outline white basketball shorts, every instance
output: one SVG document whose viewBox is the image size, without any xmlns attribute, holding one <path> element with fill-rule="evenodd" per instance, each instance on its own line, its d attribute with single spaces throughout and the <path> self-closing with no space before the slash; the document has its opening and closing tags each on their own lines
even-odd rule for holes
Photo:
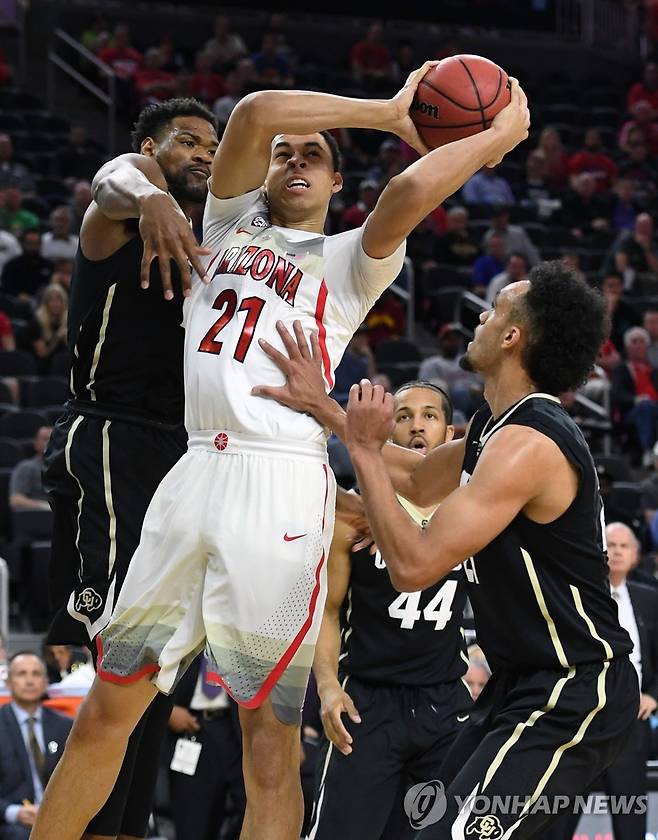
<svg viewBox="0 0 658 840">
<path fill-rule="evenodd" d="M 236 701 L 248 708 L 258 708 L 270 694 L 275 712 L 283 722 L 298 724 L 326 597 L 326 563 L 334 526 L 335 483 L 323 444 L 272 440 L 221 431 L 190 433 L 189 449 L 162 481 L 148 509 L 140 538 L 109 625 L 99 637 L 99 677 L 117 683 L 131 682 L 149 674 L 158 689 L 169 694 L 194 658 L 205 646 L 218 680 Z"/>
</svg>

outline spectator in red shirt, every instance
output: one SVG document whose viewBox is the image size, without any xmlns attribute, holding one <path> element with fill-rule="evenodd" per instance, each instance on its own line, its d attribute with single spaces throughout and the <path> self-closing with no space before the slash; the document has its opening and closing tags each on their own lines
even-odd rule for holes
<svg viewBox="0 0 658 840">
<path fill-rule="evenodd" d="M 658 125 L 655 121 L 657 115 L 647 100 L 640 100 L 634 104 L 630 110 L 632 119 L 625 122 L 620 130 L 618 146 L 628 154 L 632 140 L 639 130 L 644 137 L 650 154 L 654 156 L 658 155 Z"/>
<path fill-rule="evenodd" d="M 627 102 L 629 112 L 637 101 L 646 101 L 650 104 L 654 111 L 658 111 L 658 65 L 654 62 L 649 62 L 644 66 L 643 80 L 632 85 L 628 93 Z"/>
<path fill-rule="evenodd" d="M 223 78 L 217 73 L 213 71 L 213 63 L 212 56 L 208 53 L 201 51 L 197 53 L 195 61 L 195 73 L 190 76 L 189 83 L 189 94 L 207 104 L 211 104 L 217 99 L 225 94 L 225 87 Z"/>
<path fill-rule="evenodd" d="M 15 342 L 12 324 L 6 313 L 0 311 L 0 349 L 4 351 L 11 351 L 15 350 Z"/>
<path fill-rule="evenodd" d="M 611 395 L 614 407 L 618 410 L 625 422 L 632 423 L 635 427 L 644 453 L 643 460 L 645 464 L 653 464 L 652 450 L 656 440 L 656 430 L 658 422 L 658 373 L 648 362 L 648 349 L 650 345 L 650 335 L 641 327 L 633 327 L 624 334 L 624 343 L 628 359 L 622 362 L 613 370 Z"/>
<path fill-rule="evenodd" d="M 600 132 L 596 128 L 590 128 L 586 132 L 584 140 L 584 148 L 570 157 L 568 165 L 569 175 L 577 175 L 584 172 L 588 172 L 595 178 L 596 192 L 604 192 L 609 189 L 617 174 L 617 168 L 614 162 L 603 150 Z"/>
<path fill-rule="evenodd" d="M 10 80 L 11 76 L 11 68 L 7 61 L 4 51 L 0 49 L 0 85 L 4 85 Z"/>
<path fill-rule="evenodd" d="M 111 67 L 114 72 L 120 79 L 132 80 L 142 64 L 142 54 L 130 44 L 130 32 L 127 24 L 117 24 L 112 44 L 105 47 L 99 52 L 99 58 Z"/>
<path fill-rule="evenodd" d="M 162 55 L 157 47 L 153 47 L 146 51 L 144 59 L 144 66 L 136 72 L 134 80 L 135 89 L 138 96 L 140 107 L 160 102 L 174 95 L 178 84 L 177 78 L 172 74 L 162 69 L 163 59 Z"/>
<path fill-rule="evenodd" d="M 357 202 L 345 209 L 341 217 L 340 224 L 340 232 L 358 228 L 362 226 L 370 213 L 374 210 L 379 194 L 379 189 L 376 182 L 368 180 L 363 180 L 359 186 L 359 197 Z"/>
<path fill-rule="evenodd" d="M 396 295 L 391 290 L 386 290 L 366 316 L 365 323 L 368 329 L 368 337 L 371 346 L 374 350 L 382 341 L 400 338 L 405 334 L 406 326 L 406 317 L 404 309 Z"/>
<path fill-rule="evenodd" d="M 393 68 L 391 54 L 388 48 L 383 42 L 383 27 L 381 22 L 374 22 L 369 26 L 365 39 L 354 45 L 351 52 L 351 63 L 353 75 L 358 82 L 363 83 L 376 82 L 392 78 Z"/>
<path fill-rule="evenodd" d="M 560 134 L 555 127 L 547 127 L 541 132 L 538 148 L 544 153 L 545 165 L 545 181 L 549 189 L 559 189 L 566 185 L 568 177 L 568 155 L 563 146 Z"/>
</svg>

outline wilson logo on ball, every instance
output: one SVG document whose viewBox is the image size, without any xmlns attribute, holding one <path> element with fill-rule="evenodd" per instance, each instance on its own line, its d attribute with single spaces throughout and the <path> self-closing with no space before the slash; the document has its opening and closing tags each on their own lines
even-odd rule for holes
<svg viewBox="0 0 658 840">
<path fill-rule="evenodd" d="M 411 110 L 438 120 L 439 118 L 439 106 L 422 101 L 415 98 L 412 102 Z"/>
</svg>

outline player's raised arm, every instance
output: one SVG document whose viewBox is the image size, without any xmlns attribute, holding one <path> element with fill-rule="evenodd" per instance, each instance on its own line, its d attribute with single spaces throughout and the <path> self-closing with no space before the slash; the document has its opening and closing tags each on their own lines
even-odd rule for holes
<svg viewBox="0 0 658 840">
<path fill-rule="evenodd" d="M 128 153 L 117 157 L 103 165 L 92 181 L 93 201 L 84 217 L 80 235 L 81 248 L 86 257 L 93 260 L 104 259 L 121 247 L 129 237 L 123 222 L 132 219 L 139 219 L 141 237 L 144 243 L 141 277 L 142 288 L 147 288 L 149 284 L 150 264 L 158 256 L 165 298 L 173 297 L 170 273 L 170 260 L 174 258 L 180 270 L 183 287 L 186 294 L 191 285 L 190 265 L 204 278 L 205 272 L 200 256 L 209 253 L 200 247 L 189 224 L 172 199 L 165 176 L 155 158 L 144 154 Z"/>
<path fill-rule="evenodd" d="M 367 222 L 363 237 L 363 248 L 371 258 L 385 258 L 394 252 L 400 244 L 429 213 L 457 190 L 484 165 L 493 165 L 528 136 L 529 116 L 526 97 L 517 80 L 512 79 L 511 101 L 495 118 L 490 128 L 476 135 L 450 143 L 432 151 L 389 181 Z"/>
<path fill-rule="evenodd" d="M 213 164 L 211 191 L 219 199 L 237 197 L 262 186 L 268 171 L 272 141 L 277 134 L 303 135 L 330 129 L 349 128 L 376 129 L 396 134 L 422 153 L 427 152 L 409 116 L 409 108 L 419 82 L 428 69 L 439 62 L 429 60 L 418 70 L 411 74 L 404 87 L 390 100 L 357 99 L 318 92 L 268 90 L 250 94 L 241 100 L 231 114 Z"/>
<path fill-rule="evenodd" d="M 487 444 L 468 483 L 458 488 L 445 499 L 426 528 L 422 530 L 401 511 L 389 478 L 381 449 L 390 431 L 393 414 L 393 398 L 379 386 L 364 383 L 351 389 L 346 422 L 346 438 L 375 540 L 386 560 L 392 583 L 400 592 L 427 588 L 461 562 L 480 551 L 505 529 L 521 510 L 541 521 L 551 522 L 564 512 L 576 494 L 578 482 L 573 470 L 554 442 L 535 430 L 524 426 L 507 426 L 496 433 Z"/>
</svg>

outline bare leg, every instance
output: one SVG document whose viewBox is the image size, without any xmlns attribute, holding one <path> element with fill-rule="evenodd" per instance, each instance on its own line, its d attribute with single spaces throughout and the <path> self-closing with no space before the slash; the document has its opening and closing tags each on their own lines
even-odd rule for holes
<svg viewBox="0 0 658 840">
<path fill-rule="evenodd" d="M 247 799 L 247 805 L 240 840 L 298 840 L 303 822 L 303 801 L 300 778 L 301 741 L 299 727 L 282 724 L 275 715 L 269 699 L 258 710 L 239 709 L 243 736 L 243 769 Z"/>
<path fill-rule="evenodd" d="M 81 708 L 68 740 L 64 753 L 49 782 L 30 836 L 31 840 L 79 840 L 91 819 L 106 801 L 117 778 L 130 734 L 144 712 L 158 692 L 147 677 L 128 685 L 120 686 L 97 679 Z"/>
</svg>

